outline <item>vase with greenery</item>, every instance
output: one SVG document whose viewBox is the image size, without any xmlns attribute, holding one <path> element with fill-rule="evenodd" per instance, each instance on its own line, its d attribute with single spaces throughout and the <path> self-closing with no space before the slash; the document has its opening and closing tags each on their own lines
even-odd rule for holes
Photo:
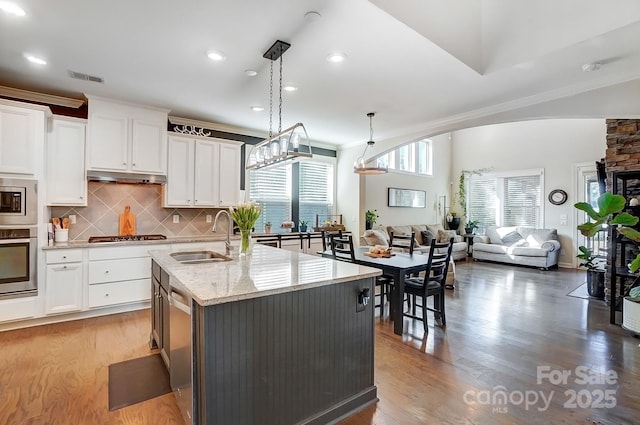
<svg viewBox="0 0 640 425">
<path fill-rule="evenodd" d="M 254 202 L 249 202 L 247 203 L 242 203 L 235 207 L 230 208 L 231 215 L 235 223 L 241 234 L 241 238 L 240 255 L 250 255 L 252 246 L 251 235 L 252 230 L 262 211 L 262 206 L 258 205 Z"/>
<path fill-rule="evenodd" d="M 449 230 L 458 230 L 460 225 L 461 218 L 459 217 L 458 216 L 456 212 L 451 212 L 446 215 L 447 226 Z"/>
<path fill-rule="evenodd" d="M 272 223 L 270 222 L 265 222 L 264 225 L 264 229 L 265 233 L 270 233 L 271 231 Z"/>
<path fill-rule="evenodd" d="M 379 217 L 377 214 L 377 210 L 373 209 L 375 210 L 367 210 L 365 214 L 365 229 L 368 230 L 373 228 L 373 226 L 376 222 Z"/>
<path fill-rule="evenodd" d="M 300 232 L 307 232 L 308 223 L 309 222 L 305 220 L 301 220 L 299 223 L 299 228 Z"/>
</svg>

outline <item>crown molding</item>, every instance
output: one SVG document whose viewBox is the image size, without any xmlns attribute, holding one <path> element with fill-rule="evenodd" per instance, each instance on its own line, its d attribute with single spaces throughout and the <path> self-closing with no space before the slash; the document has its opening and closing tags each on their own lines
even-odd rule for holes
<svg viewBox="0 0 640 425">
<path fill-rule="evenodd" d="M 204 121 L 172 116 L 168 117 L 170 123 L 178 125 L 190 125 L 210 130 L 243 135 L 248 136 L 252 136 L 260 138 L 266 138 L 266 133 L 241 127 L 223 124 Z"/>
<path fill-rule="evenodd" d="M 9 87 L 4 86 L 0 86 L 0 96 L 4 96 L 12 98 L 41 103 L 77 109 L 85 103 L 85 99 L 76 99 L 41 93 Z"/>
</svg>

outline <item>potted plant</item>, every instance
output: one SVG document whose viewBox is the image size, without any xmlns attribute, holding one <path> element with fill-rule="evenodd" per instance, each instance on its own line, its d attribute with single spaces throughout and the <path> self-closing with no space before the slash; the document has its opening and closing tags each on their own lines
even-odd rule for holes
<svg viewBox="0 0 640 425">
<path fill-rule="evenodd" d="M 267 233 L 267 234 L 271 232 L 271 229 L 272 223 L 268 221 L 264 223 L 264 232 Z"/>
<path fill-rule="evenodd" d="M 595 261 L 598 257 L 594 255 L 591 249 L 584 246 L 579 246 L 579 253 L 576 257 L 583 261 L 578 266 L 587 268 L 587 289 L 589 296 L 604 300 L 605 276 L 605 270 L 597 265 Z"/>
<path fill-rule="evenodd" d="M 299 228 L 300 232 L 307 232 L 308 221 L 304 220 L 301 220 L 299 223 Z"/>
<path fill-rule="evenodd" d="M 479 222 L 478 220 L 468 220 L 465 226 L 465 234 L 473 234 L 474 229 L 478 228 Z"/>
<path fill-rule="evenodd" d="M 581 224 L 576 227 L 584 236 L 591 237 L 602 230 L 604 225 L 616 225 L 616 231 L 623 236 L 637 244 L 640 240 L 640 232 L 632 227 L 638 224 L 639 218 L 624 211 L 626 204 L 626 200 L 623 196 L 605 193 L 598 198 L 598 210 L 596 211 L 589 203 L 581 202 L 574 204 L 576 208 L 586 213 L 592 221 Z M 623 300 L 623 327 L 640 334 L 640 297 L 634 296 L 640 290 L 636 289 L 640 280 L 640 275 L 628 289 Z M 640 252 L 628 265 L 630 273 L 636 273 L 640 268 Z M 587 248 L 580 246 L 580 251 L 585 254 L 585 260 L 589 259 Z M 612 300 L 616 299 L 615 294 L 612 294 Z M 588 261 L 582 264 L 588 265 Z"/>
<path fill-rule="evenodd" d="M 377 214 L 377 210 L 373 209 L 375 210 L 367 210 L 365 214 L 365 229 L 368 230 L 373 228 L 373 226 L 376 222 L 379 217 Z"/>
</svg>

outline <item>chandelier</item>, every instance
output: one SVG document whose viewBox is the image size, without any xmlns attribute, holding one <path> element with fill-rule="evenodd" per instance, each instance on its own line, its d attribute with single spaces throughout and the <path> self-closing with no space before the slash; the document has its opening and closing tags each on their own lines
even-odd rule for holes
<svg viewBox="0 0 640 425">
<path fill-rule="evenodd" d="M 366 115 L 369 117 L 370 125 L 370 137 L 361 156 L 358 158 L 354 164 L 354 173 L 364 175 L 376 175 L 388 173 L 388 169 L 385 167 L 367 167 L 365 161 L 365 154 L 369 146 L 373 146 L 375 143 L 373 139 L 373 134 L 372 119 L 375 115 L 375 113 L 371 112 Z"/>
<path fill-rule="evenodd" d="M 247 157 L 246 168 L 248 170 L 280 165 L 284 163 L 291 162 L 312 157 L 311 147 L 306 129 L 302 123 L 298 123 L 282 131 L 282 104 L 283 76 L 282 54 L 290 47 L 289 43 L 278 40 L 264 53 L 263 57 L 270 60 L 270 87 L 269 110 L 269 134 L 267 138 L 253 146 Z M 279 59 L 279 84 L 278 129 L 277 133 L 273 135 L 273 62 Z"/>
</svg>

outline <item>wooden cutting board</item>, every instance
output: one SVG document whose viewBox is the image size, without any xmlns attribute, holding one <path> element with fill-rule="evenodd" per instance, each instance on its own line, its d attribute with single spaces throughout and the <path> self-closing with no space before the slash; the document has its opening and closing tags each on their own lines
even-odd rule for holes
<svg viewBox="0 0 640 425">
<path fill-rule="evenodd" d="M 128 236 L 136 234 L 136 215 L 131 212 L 129 204 L 125 208 L 123 213 L 119 215 L 119 236 Z"/>
<path fill-rule="evenodd" d="M 387 254 L 381 253 L 365 252 L 364 255 L 367 256 L 375 258 L 390 258 L 390 257 L 395 255 L 395 253 L 385 253 Z"/>
</svg>

